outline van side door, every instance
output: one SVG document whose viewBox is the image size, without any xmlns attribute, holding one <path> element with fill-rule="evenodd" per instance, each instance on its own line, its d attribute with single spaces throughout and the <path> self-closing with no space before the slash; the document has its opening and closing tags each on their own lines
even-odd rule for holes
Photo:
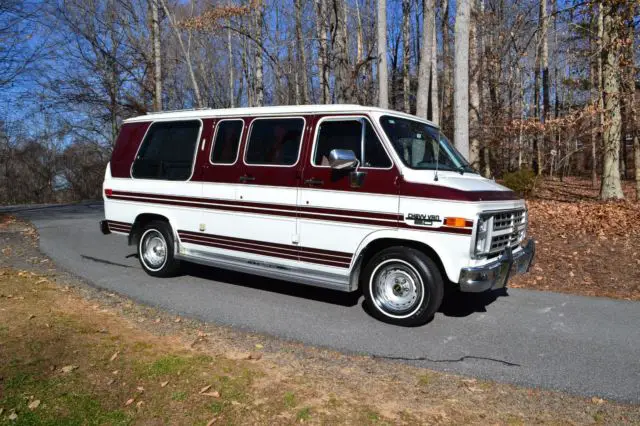
<svg viewBox="0 0 640 426">
<path fill-rule="evenodd" d="M 297 267 L 297 199 L 301 173 L 301 154 L 307 134 L 307 119 L 303 116 L 254 117 L 249 125 L 241 160 L 243 167 L 237 183 L 236 201 L 242 210 L 237 212 L 237 223 L 234 229 L 238 244 L 245 252 L 278 258 L 277 263 L 293 267 Z"/>
<path fill-rule="evenodd" d="M 321 254 L 327 268 L 334 273 L 340 271 L 347 274 L 354 253 L 363 239 L 373 231 L 398 227 L 399 173 L 384 146 L 378 132 L 366 115 L 317 117 L 313 137 L 304 162 L 302 182 L 298 204 L 299 208 L 300 258 L 305 262 L 305 252 Z M 330 154 L 333 149 L 352 150 L 360 162 L 356 175 L 354 170 L 336 170 L 331 168 L 329 160 Z"/>
</svg>

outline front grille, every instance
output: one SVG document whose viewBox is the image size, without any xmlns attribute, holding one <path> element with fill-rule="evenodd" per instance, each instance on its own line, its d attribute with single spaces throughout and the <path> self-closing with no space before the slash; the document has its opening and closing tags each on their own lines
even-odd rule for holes
<svg viewBox="0 0 640 426">
<path fill-rule="evenodd" d="M 496 254 L 502 252 L 508 247 L 516 247 L 524 238 L 524 234 L 527 224 L 526 211 L 523 209 L 509 211 L 499 212 L 490 215 L 492 224 L 491 231 L 491 240 L 489 250 L 489 254 Z"/>
</svg>

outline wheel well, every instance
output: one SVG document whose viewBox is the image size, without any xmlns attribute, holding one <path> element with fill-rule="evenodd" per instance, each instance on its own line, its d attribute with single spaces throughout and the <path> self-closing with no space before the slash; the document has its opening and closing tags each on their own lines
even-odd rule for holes
<svg viewBox="0 0 640 426">
<path fill-rule="evenodd" d="M 432 259 L 436 264 L 444 281 L 448 281 L 448 277 L 444 268 L 444 266 L 438 254 L 428 245 L 424 243 L 416 241 L 390 238 L 382 238 L 373 241 L 366 246 L 361 253 L 357 262 L 352 280 L 356 280 L 355 284 L 359 285 L 360 277 L 360 273 L 375 254 L 387 248 L 395 246 L 402 246 L 414 248 Z"/>
<path fill-rule="evenodd" d="M 144 213 L 137 216 L 131 228 L 128 239 L 128 245 L 137 245 L 140 236 L 140 232 L 144 227 L 148 223 L 155 220 L 164 221 L 169 223 L 169 220 L 164 216 L 157 214 Z"/>
</svg>

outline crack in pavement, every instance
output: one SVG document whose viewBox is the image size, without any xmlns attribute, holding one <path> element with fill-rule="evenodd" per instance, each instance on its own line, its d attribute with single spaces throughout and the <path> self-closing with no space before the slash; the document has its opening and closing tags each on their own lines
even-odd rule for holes
<svg viewBox="0 0 640 426">
<path fill-rule="evenodd" d="M 411 357 L 395 356 L 375 355 L 375 354 L 371 357 L 376 358 L 391 360 L 410 361 L 426 361 L 436 363 L 453 363 L 462 362 L 468 359 L 485 360 L 494 362 L 502 364 L 509 367 L 520 367 L 520 364 L 494 358 L 470 355 L 466 355 L 461 357 L 457 359 L 431 359 L 427 357 Z"/>
<path fill-rule="evenodd" d="M 99 263 L 127 268 L 131 268 L 133 266 L 118 263 L 109 261 L 107 260 L 97 258 L 85 255 L 81 255 L 82 259 L 90 260 Z"/>
</svg>

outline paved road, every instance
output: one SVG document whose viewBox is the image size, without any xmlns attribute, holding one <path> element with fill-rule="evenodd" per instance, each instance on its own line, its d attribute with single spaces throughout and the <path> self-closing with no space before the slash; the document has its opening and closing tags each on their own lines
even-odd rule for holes
<svg viewBox="0 0 640 426">
<path fill-rule="evenodd" d="M 469 295 L 460 300 L 448 300 L 430 324 L 415 328 L 401 328 L 378 322 L 366 314 L 358 297 L 251 276 L 194 266 L 187 269 L 188 275 L 173 279 L 152 279 L 141 270 L 132 247 L 128 247 L 124 237 L 114 235 L 104 236 L 99 232 L 97 222 L 103 215 L 101 205 L 81 205 L 19 211 L 39 229 L 41 249 L 61 266 L 103 288 L 179 314 L 316 345 L 393 359 L 435 369 L 511 383 L 567 391 L 577 394 L 640 403 L 640 303 L 512 289 L 501 295 Z"/>
</svg>

